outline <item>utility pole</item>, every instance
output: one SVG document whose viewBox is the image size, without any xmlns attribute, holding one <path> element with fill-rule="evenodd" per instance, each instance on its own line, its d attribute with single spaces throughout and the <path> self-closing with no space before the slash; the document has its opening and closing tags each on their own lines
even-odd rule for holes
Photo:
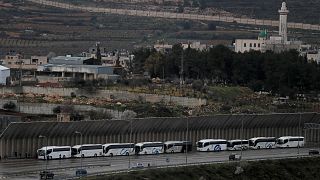
<svg viewBox="0 0 320 180">
<path fill-rule="evenodd" d="M 130 142 L 129 141 L 130 145 L 131 146 L 132 142 L 132 117 L 130 120 L 130 138 L 129 136 Z M 131 148 L 129 148 L 128 161 L 128 171 L 130 171 L 131 165 L 131 161 L 130 152 Z M 131 147 L 133 148 L 135 147 L 133 146 Z"/>
<path fill-rule="evenodd" d="M 240 163 L 243 155 L 243 119 L 242 117 L 241 126 L 241 139 L 240 137 L 241 141 L 241 150 L 240 155 L 241 159 L 240 157 Z"/>
<path fill-rule="evenodd" d="M 182 90 L 183 80 L 183 72 L 184 72 L 183 68 L 184 64 L 183 66 L 184 62 L 184 51 L 182 46 L 182 52 L 181 61 L 180 76 L 180 90 Z"/>
<path fill-rule="evenodd" d="M 82 132 L 78 131 L 73 132 L 76 134 L 80 134 L 80 145 L 81 143 L 80 148 L 80 169 L 82 169 L 82 162 L 83 154 L 81 153 L 83 153 L 82 149 L 83 145 L 83 141 L 82 143 L 83 137 L 81 136 L 83 136 Z"/>
<path fill-rule="evenodd" d="M 187 124 L 186 135 L 186 140 L 185 144 L 186 142 L 185 156 L 185 162 L 187 167 L 188 163 L 188 137 L 189 131 L 188 133 L 189 129 L 189 121 L 188 123 L 189 120 L 188 119 L 190 118 L 186 117 Z"/>
<path fill-rule="evenodd" d="M 21 88 L 22 84 L 22 64 L 23 62 L 20 58 L 19 63 L 19 85 Z"/>
<path fill-rule="evenodd" d="M 48 157 L 47 152 L 48 141 L 46 136 L 40 135 L 39 136 L 40 139 L 45 139 L 45 143 L 46 141 L 45 146 L 45 151 L 44 155 L 45 163 L 45 179 L 47 179 L 47 171 L 48 167 L 47 169 L 48 163 L 48 159 L 49 155 Z"/>
</svg>

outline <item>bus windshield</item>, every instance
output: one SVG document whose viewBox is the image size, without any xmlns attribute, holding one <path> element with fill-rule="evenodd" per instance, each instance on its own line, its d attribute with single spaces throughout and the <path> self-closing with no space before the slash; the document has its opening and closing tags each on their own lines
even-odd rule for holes
<svg viewBox="0 0 320 180">
<path fill-rule="evenodd" d="M 103 153 L 108 153 L 111 148 L 109 147 L 111 146 L 108 146 L 103 149 Z"/>
<path fill-rule="evenodd" d="M 203 146 L 203 142 L 198 142 L 197 145 L 197 147 L 202 148 Z"/>
<path fill-rule="evenodd" d="M 277 139 L 277 144 L 284 144 L 284 140 L 282 139 Z"/>
<path fill-rule="evenodd" d="M 141 146 L 135 146 L 135 153 L 138 154 L 141 150 Z"/>
<path fill-rule="evenodd" d="M 227 142 L 227 147 L 233 147 L 233 143 L 231 142 Z"/>
<path fill-rule="evenodd" d="M 249 146 L 255 146 L 254 141 L 253 140 L 249 140 Z"/>
<path fill-rule="evenodd" d="M 71 153 L 72 155 L 76 155 L 76 154 L 80 153 L 80 152 L 79 153 L 77 148 L 73 148 L 71 149 Z M 80 150 L 80 149 L 79 149 Z"/>
<path fill-rule="evenodd" d="M 38 155 L 40 156 L 44 156 L 45 154 L 45 150 L 38 150 Z"/>
</svg>

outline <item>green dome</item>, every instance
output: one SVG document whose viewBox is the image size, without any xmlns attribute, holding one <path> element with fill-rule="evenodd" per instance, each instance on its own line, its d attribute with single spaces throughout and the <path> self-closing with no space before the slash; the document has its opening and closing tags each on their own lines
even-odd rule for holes
<svg viewBox="0 0 320 180">
<path fill-rule="evenodd" d="M 267 32 L 268 31 L 264 30 L 259 33 L 259 37 L 263 38 L 267 38 Z"/>
</svg>

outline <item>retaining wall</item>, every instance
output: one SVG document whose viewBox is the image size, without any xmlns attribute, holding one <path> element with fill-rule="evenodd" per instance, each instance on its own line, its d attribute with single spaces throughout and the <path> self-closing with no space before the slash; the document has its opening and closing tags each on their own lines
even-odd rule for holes
<svg viewBox="0 0 320 180">
<path fill-rule="evenodd" d="M 22 87 L 4 87 L 0 88 L 0 94 L 8 94 L 12 93 L 16 94 L 25 93 L 30 93 L 50 95 L 71 96 L 71 93 L 75 93 L 77 96 L 96 97 L 111 97 L 116 100 L 122 100 L 127 101 L 138 100 L 142 99 L 148 102 L 154 103 L 157 102 L 173 103 L 179 105 L 190 107 L 194 107 L 204 105 L 207 103 L 206 99 L 191 98 L 185 97 L 177 97 L 165 95 L 150 94 L 140 93 L 132 93 L 125 91 L 103 90 L 91 91 L 87 91 L 83 89 L 73 88 L 55 88 L 47 87 L 49 88 L 42 87 L 38 87 L 24 86 Z"/>
<path fill-rule="evenodd" d="M 30 114 L 49 115 L 54 115 L 53 110 L 55 107 L 60 106 L 66 106 L 66 104 L 59 104 L 39 103 L 26 103 L 22 102 L 18 104 L 16 100 L 1 100 L 0 103 L 0 108 L 2 108 L 4 104 L 10 101 L 14 102 L 17 105 L 16 110 L 21 112 L 22 113 Z M 106 112 L 110 113 L 113 117 L 113 119 L 120 119 L 124 116 L 124 112 L 120 111 L 103 108 L 100 108 L 88 105 L 72 105 L 75 111 L 79 111 L 83 112 L 88 111 L 92 111 L 90 110 L 101 112 Z"/>
</svg>

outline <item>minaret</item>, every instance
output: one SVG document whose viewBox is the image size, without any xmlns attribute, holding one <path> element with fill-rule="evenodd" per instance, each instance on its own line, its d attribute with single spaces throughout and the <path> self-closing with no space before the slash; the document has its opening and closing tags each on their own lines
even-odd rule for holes
<svg viewBox="0 0 320 180">
<path fill-rule="evenodd" d="M 279 34 L 282 38 L 283 43 L 286 43 L 287 41 L 287 16 L 289 12 L 289 10 L 288 10 L 285 2 L 283 2 L 282 5 L 281 9 L 278 11 L 280 15 L 279 30 Z"/>
</svg>

